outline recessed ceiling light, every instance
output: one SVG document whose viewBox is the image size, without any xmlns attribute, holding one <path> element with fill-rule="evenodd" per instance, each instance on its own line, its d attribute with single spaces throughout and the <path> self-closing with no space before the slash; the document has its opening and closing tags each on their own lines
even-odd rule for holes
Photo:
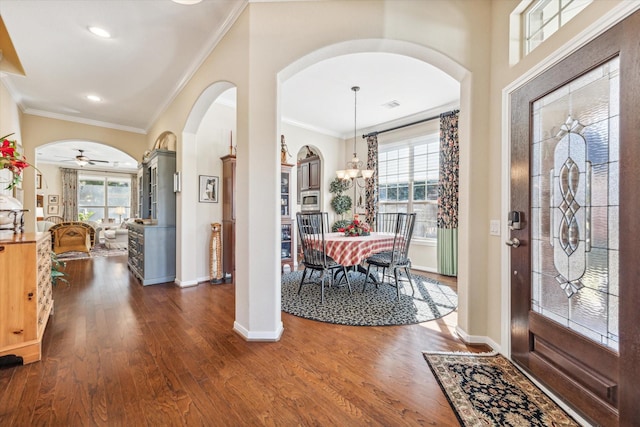
<svg viewBox="0 0 640 427">
<path fill-rule="evenodd" d="M 104 38 L 110 38 L 111 34 L 107 31 L 99 27 L 90 26 L 88 29 L 91 33 L 99 37 Z"/>
<path fill-rule="evenodd" d="M 176 3 L 186 5 L 191 5 L 196 4 L 201 2 L 203 0 L 171 0 L 174 1 Z"/>
<path fill-rule="evenodd" d="M 96 95 L 87 95 L 86 98 L 91 101 L 95 102 L 99 102 L 102 101 L 102 98 Z"/>
</svg>

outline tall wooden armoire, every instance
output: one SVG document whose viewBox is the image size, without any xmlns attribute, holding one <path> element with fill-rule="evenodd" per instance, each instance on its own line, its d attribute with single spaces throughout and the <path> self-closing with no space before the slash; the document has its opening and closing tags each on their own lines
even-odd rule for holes
<svg viewBox="0 0 640 427">
<path fill-rule="evenodd" d="M 223 269 L 224 277 L 231 275 L 232 279 L 235 279 L 235 234 L 236 214 L 235 207 L 236 179 L 236 156 L 232 155 L 228 155 L 221 158 L 223 164 L 222 173 L 222 231 Z"/>
</svg>

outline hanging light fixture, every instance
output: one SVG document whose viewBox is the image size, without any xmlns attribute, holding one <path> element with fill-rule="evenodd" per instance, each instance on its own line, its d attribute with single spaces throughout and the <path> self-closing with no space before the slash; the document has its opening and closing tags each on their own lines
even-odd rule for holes
<svg viewBox="0 0 640 427">
<path fill-rule="evenodd" d="M 349 179 L 353 180 L 356 178 L 361 177 L 366 179 L 372 177 L 374 172 L 373 170 L 363 169 L 363 163 L 357 156 L 356 144 L 357 138 L 357 93 L 361 88 L 358 86 L 354 86 L 350 89 L 354 92 L 354 126 L 353 149 L 353 157 L 350 161 L 346 163 L 347 168 L 344 170 L 340 170 L 336 171 L 337 178 L 346 180 Z"/>
</svg>

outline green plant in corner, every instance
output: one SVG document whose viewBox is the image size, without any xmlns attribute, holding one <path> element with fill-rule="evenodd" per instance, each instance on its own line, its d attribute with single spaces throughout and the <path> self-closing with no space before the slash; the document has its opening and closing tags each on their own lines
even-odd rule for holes
<svg viewBox="0 0 640 427">
<path fill-rule="evenodd" d="M 66 262 L 59 260 L 56 253 L 52 251 L 50 252 L 51 258 L 51 280 L 53 286 L 57 285 L 58 281 L 67 282 L 65 283 L 69 284 L 68 280 L 65 278 L 66 274 L 62 269 L 66 266 Z"/>
</svg>

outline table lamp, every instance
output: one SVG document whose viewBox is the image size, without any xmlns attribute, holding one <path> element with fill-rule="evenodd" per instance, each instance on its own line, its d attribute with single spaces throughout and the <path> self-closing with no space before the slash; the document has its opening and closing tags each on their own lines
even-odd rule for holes
<svg viewBox="0 0 640 427">
<path fill-rule="evenodd" d="M 126 213 L 125 207 L 120 206 L 115 209 L 115 214 L 119 215 L 119 221 L 121 224 L 122 220 L 122 215 Z"/>
<path fill-rule="evenodd" d="M 36 207 L 36 216 L 37 220 L 40 220 L 44 218 L 44 208 L 42 207 Z"/>
</svg>

